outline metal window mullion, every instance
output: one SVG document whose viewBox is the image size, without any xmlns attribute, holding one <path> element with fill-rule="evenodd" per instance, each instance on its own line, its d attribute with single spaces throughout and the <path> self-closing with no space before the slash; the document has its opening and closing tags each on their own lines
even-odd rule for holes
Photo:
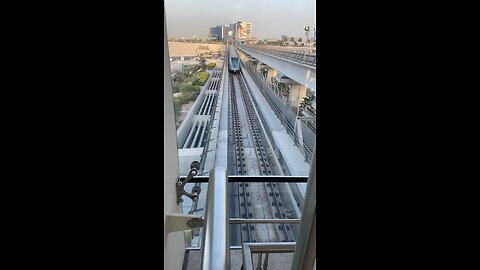
<svg viewBox="0 0 480 270">
<path fill-rule="evenodd" d="M 316 145 L 313 154 L 307 186 L 304 206 L 299 227 L 299 232 L 301 232 L 298 237 L 291 268 L 293 270 L 312 270 L 315 261 L 316 251 L 316 198 Z"/>
</svg>

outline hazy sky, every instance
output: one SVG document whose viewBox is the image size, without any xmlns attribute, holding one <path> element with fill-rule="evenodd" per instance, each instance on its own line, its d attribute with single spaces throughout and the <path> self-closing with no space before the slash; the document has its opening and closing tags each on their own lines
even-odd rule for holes
<svg viewBox="0 0 480 270">
<path fill-rule="evenodd" d="M 169 37 L 179 38 L 196 36 L 203 39 L 207 38 L 209 28 L 218 25 L 230 24 L 239 21 L 252 22 L 252 36 L 260 38 L 264 38 L 275 37 L 279 38 L 284 34 L 291 36 L 305 38 L 305 34 L 304 27 L 308 25 L 312 28 L 316 25 L 315 0 L 201 0 L 165 0 L 165 4 L 167 23 L 167 32 Z"/>
</svg>

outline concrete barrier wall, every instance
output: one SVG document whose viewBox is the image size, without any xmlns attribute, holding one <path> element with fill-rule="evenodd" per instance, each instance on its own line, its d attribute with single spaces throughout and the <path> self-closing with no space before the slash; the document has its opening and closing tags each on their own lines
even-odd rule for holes
<svg viewBox="0 0 480 270">
<path fill-rule="evenodd" d="M 281 99 L 274 92 L 274 91 L 267 87 L 266 86 L 266 91 L 269 96 L 271 97 L 275 104 L 286 118 L 291 125 L 293 126 L 295 125 L 296 115 L 289 107 L 285 105 Z M 307 126 L 305 122 L 302 122 L 301 126 L 302 126 L 303 137 L 304 141 L 309 147 L 313 149 L 315 145 L 316 139 L 316 134 Z"/>
<path fill-rule="evenodd" d="M 193 117 L 197 114 L 202 104 L 202 103 L 206 96 L 206 91 L 211 82 L 212 78 L 212 74 L 210 72 L 210 75 L 204 86 L 202 86 L 201 91 L 199 95 L 190 110 L 187 114 L 184 120 L 181 124 L 177 131 L 177 143 L 178 149 L 182 147 L 194 123 L 193 121 Z"/>
<path fill-rule="evenodd" d="M 206 96 L 205 92 L 202 90 L 206 87 L 204 86 L 201 91 L 199 95 L 188 113 L 183 121 L 177 131 L 177 144 L 178 148 L 182 147 L 194 123 L 193 120 L 193 116 L 196 115 L 200 108 L 202 103 Z"/>
<path fill-rule="evenodd" d="M 296 114 L 286 105 L 284 103 L 278 95 L 271 89 L 268 86 L 262 79 L 258 77 L 258 74 L 252 74 L 252 69 L 247 69 L 252 77 L 256 77 L 255 81 L 263 85 L 262 89 L 264 89 L 266 93 L 271 99 L 276 106 L 287 120 L 292 127 L 294 127 L 296 118 Z M 302 127 L 303 137 L 305 144 L 309 146 L 312 150 L 314 148 L 316 140 L 316 135 L 303 121 L 301 125 Z"/>
<path fill-rule="evenodd" d="M 208 51 L 204 49 L 199 49 L 199 45 L 203 47 L 208 46 L 209 50 L 213 52 L 221 52 L 225 51 L 226 44 L 217 44 L 199 43 L 195 43 L 173 42 L 168 42 L 169 52 L 169 56 L 171 57 L 182 56 L 190 56 L 197 55 L 197 52 L 200 53 Z"/>
</svg>

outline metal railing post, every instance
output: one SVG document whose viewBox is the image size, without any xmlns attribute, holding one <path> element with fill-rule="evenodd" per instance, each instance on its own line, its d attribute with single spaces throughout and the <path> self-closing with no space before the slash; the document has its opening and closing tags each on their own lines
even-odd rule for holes
<svg viewBox="0 0 480 270">
<path fill-rule="evenodd" d="M 203 239 L 201 251 L 202 255 L 201 270 L 225 270 L 230 269 L 229 242 L 229 236 L 228 191 L 228 181 L 226 169 L 221 167 L 217 167 L 210 171 L 205 211 L 205 219 L 203 235 Z"/>
<path fill-rule="evenodd" d="M 307 186 L 303 211 L 302 212 L 299 228 L 299 233 L 296 245 L 291 270 L 312 270 L 316 257 L 316 166 L 316 145 L 313 154 Z"/>
<path fill-rule="evenodd" d="M 243 261 L 243 265 L 242 269 L 247 270 L 254 270 L 252 255 L 254 253 L 266 253 L 266 261 L 263 266 L 268 266 L 268 254 L 273 253 L 290 253 L 294 251 L 296 243 L 292 242 L 284 243 L 286 242 L 275 242 L 273 243 L 243 243 L 242 249 Z M 259 262 L 261 260 L 259 255 Z"/>
</svg>

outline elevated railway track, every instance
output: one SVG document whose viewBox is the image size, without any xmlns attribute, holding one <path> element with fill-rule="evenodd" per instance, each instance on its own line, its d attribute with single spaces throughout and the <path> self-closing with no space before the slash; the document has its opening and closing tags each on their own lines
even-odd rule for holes
<svg viewBox="0 0 480 270">
<path fill-rule="evenodd" d="M 275 159 L 273 152 L 265 142 L 267 138 L 257 116 L 252 99 L 248 92 L 248 88 L 243 79 L 241 74 L 229 74 L 229 91 L 230 103 L 229 107 L 231 119 L 232 147 L 235 167 L 234 174 L 241 175 L 268 175 L 279 174 L 279 168 L 275 168 L 271 164 Z M 292 214 L 286 209 L 283 200 L 287 198 L 285 188 L 278 187 L 285 184 L 268 183 L 235 183 L 238 196 L 239 217 L 246 219 L 286 219 Z M 240 233 L 242 242 L 295 242 L 295 232 L 292 224 L 248 224 L 242 224 Z"/>
</svg>

